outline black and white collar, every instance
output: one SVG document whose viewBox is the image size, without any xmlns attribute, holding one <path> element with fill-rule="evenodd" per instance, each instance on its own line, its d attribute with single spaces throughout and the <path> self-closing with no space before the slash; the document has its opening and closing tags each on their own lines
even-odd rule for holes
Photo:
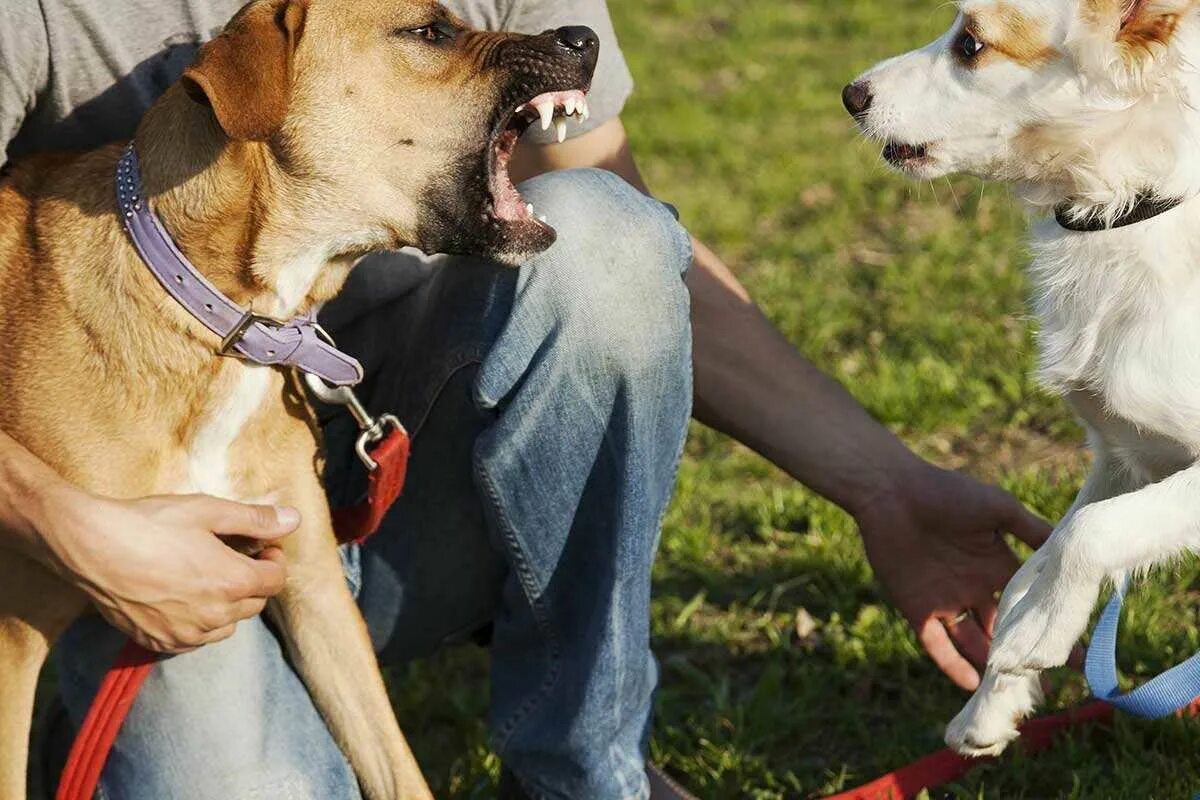
<svg viewBox="0 0 1200 800">
<path fill-rule="evenodd" d="M 1106 222 L 1102 217 L 1092 214 L 1082 218 L 1074 218 L 1070 213 L 1073 204 L 1068 200 L 1055 207 L 1055 220 L 1064 229 L 1076 232 L 1096 232 L 1129 226 L 1149 220 L 1174 209 L 1183 203 L 1186 198 L 1178 197 L 1163 197 L 1152 191 L 1147 191 L 1139 194 L 1133 206 L 1125 213 L 1110 222 Z"/>
</svg>

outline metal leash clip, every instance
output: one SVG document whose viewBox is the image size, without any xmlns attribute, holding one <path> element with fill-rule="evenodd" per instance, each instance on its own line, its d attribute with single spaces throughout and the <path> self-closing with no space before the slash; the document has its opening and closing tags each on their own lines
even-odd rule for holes
<svg viewBox="0 0 1200 800">
<path fill-rule="evenodd" d="M 354 419 L 360 431 L 355 448 L 360 459 L 369 472 L 374 472 L 379 466 L 369 453 L 368 446 L 381 442 L 388 434 L 388 430 L 400 432 L 407 436 L 407 431 L 397 417 L 390 413 L 385 413 L 377 417 L 372 417 L 350 386 L 335 387 L 328 384 L 320 377 L 310 373 L 304 373 L 304 379 L 307 386 L 320 401 L 327 404 L 344 406 Z M 314 330 L 331 346 L 337 347 L 331 336 L 319 325 L 314 323 Z"/>
<path fill-rule="evenodd" d="M 358 425 L 360 432 L 355 448 L 358 456 L 369 472 L 373 472 L 378 468 L 378 464 L 371 456 L 367 447 L 382 441 L 390 430 L 406 432 L 402 423 L 393 414 L 387 413 L 374 417 L 368 412 L 351 388 L 347 386 L 335 387 L 329 385 L 318 376 L 306 373 L 304 377 L 307 386 L 322 403 L 345 406 Z"/>
</svg>

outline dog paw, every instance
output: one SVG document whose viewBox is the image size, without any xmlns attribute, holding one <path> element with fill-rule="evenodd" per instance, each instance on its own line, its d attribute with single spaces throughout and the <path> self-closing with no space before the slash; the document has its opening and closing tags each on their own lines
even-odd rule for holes
<svg viewBox="0 0 1200 800">
<path fill-rule="evenodd" d="M 1085 628 L 1098 590 L 1098 582 L 1083 579 L 1081 575 L 1070 575 L 1061 570 L 1061 560 L 1049 557 L 1039 567 L 1037 575 L 1023 596 L 998 623 L 987 666 L 1000 673 L 1020 674 L 1044 670 L 1064 664 Z"/>
<path fill-rule="evenodd" d="M 1046 563 L 1049 547 L 1045 547 L 1033 553 L 1020 567 L 1005 587 L 998 605 L 997 616 L 997 625 L 1002 624 L 1016 605 L 1024 598 L 1033 584 L 1038 580 Z"/>
<path fill-rule="evenodd" d="M 989 757 L 998 755 L 1019 735 L 1018 723 L 1032 711 L 1042 698 L 1040 685 L 1035 675 L 1005 675 L 988 670 L 979 688 L 965 706 L 946 728 L 945 742 L 959 754 L 970 757 Z"/>
</svg>

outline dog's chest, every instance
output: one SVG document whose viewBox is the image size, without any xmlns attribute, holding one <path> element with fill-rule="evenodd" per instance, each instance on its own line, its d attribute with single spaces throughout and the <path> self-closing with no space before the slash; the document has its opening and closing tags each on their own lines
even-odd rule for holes
<svg viewBox="0 0 1200 800">
<path fill-rule="evenodd" d="M 270 393 L 279 390 L 281 378 L 273 368 L 240 361 L 226 361 L 223 369 L 235 372 L 227 386 L 217 390 L 204 408 L 187 450 L 186 486 L 184 491 L 202 493 L 230 499 L 269 501 L 260 495 L 249 497 L 240 485 L 239 477 L 246 465 L 237 463 L 239 441 L 249 436 L 248 426 L 261 410 Z M 282 318 L 291 315 L 310 290 L 328 255 L 324 248 L 309 252 L 281 269 L 276 281 L 274 313 Z"/>
<path fill-rule="evenodd" d="M 1041 251 L 1032 268 L 1039 322 L 1039 374 L 1045 383 L 1068 398 L 1073 408 L 1110 447 L 1128 460 L 1129 466 L 1153 476 L 1168 474 L 1191 462 L 1200 451 L 1200 259 L 1193 266 L 1186 247 L 1164 247 L 1139 235 L 1125 237 L 1100 234 L 1076 246 Z"/>
<path fill-rule="evenodd" d="M 272 369 L 238 362 L 230 362 L 230 367 L 237 370 L 227 389 L 214 393 L 202 410 L 187 450 L 186 476 L 183 491 L 201 493 L 229 499 L 247 499 L 239 489 L 238 480 L 241 465 L 234 462 L 235 445 L 246 433 L 251 420 L 260 411 L 277 377 Z"/>
</svg>

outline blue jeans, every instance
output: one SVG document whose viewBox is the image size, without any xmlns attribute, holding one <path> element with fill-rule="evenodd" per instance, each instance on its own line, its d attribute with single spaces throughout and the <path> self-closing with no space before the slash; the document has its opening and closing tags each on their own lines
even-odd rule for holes
<svg viewBox="0 0 1200 800">
<path fill-rule="evenodd" d="M 379 533 L 362 547 L 344 550 L 344 560 L 381 660 L 384 664 L 420 657 L 492 623 L 490 732 L 494 749 L 530 796 L 574 799 L 645 798 L 644 750 L 657 674 L 649 643 L 650 570 L 684 439 L 691 401 L 691 365 L 687 294 L 682 278 L 691 257 L 689 238 L 666 209 L 607 172 L 577 169 L 531 180 L 521 190 L 559 231 L 558 243 L 517 271 L 461 256 L 429 259 L 429 277 L 401 298 L 337 327 L 338 344 L 363 357 L 370 377 L 362 392 L 372 410 L 394 409 L 415 435 L 408 487 Z M 232 639 L 160 663 L 141 692 L 103 775 L 102 796 L 111 800 L 320 800 L 359 797 L 357 784 L 268 626 L 258 619 L 242 623 Z M 62 695 L 71 720 L 78 724 L 121 639 L 96 617 L 77 622 L 54 651 Z M 351 450 L 353 425 L 345 415 L 331 415 L 325 425 L 330 454 L 327 482 L 332 504 L 350 503 L 363 488 Z"/>
</svg>

